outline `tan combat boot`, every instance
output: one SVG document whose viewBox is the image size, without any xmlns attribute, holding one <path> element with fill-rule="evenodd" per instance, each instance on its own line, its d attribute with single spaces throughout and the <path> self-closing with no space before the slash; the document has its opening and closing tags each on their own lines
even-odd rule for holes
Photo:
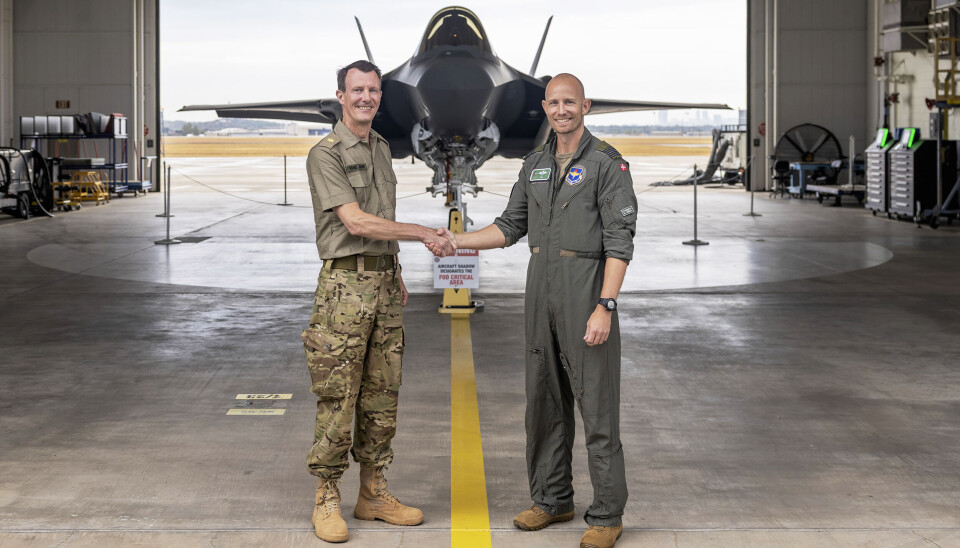
<svg viewBox="0 0 960 548">
<path fill-rule="evenodd" d="M 519 529 L 530 531 L 536 531 L 544 528 L 553 523 L 570 521 L 575 516 L 575 510 L 570 512 L 558 515 L 551 515 L 537 505 L 535 503 L 531 508 L 522 512 L 515 517 L 514 524 Z"/>
<path fill-rule="evenodd" d="M 404 505 L 388 491 L 383 467 L 377 468 L 361 465 L 360 478 L 361 483 L 358 500 L 355 508 L 354 515 L 357 519 L 366 520 L 372 520 L 379 519 L 391 524 L 408 526 L 417 525 L 423 522 L 423 513 L 418 509 Z"/>
<path fill-rule="evenodd" d="M 346 542 L 349 537 L 347 526 L 341 515 L 340 504 L 341 498 L 338 486 L 337 480 L 320 478 L 316 493 L 316 502 L 312 519 L 316 536 L 325 541 L 336 543 Z"/>
<path fill-rule="evenodd" d="M 622 524 L 614 527 L 591 525 L 584 534 L 581 539 L 580 548 L 612 548 L 620 537 L 622 533 Z"/>
</svg>

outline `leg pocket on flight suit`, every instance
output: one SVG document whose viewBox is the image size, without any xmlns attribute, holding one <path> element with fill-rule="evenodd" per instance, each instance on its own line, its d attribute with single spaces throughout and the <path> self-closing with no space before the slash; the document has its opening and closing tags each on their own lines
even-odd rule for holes
<svg viewBox="0 0 960 548">
<path fill-rule="evenodd" d="M 525 372 L 526 392 L 527 401 L 538 401 L 544 399 L 547 392 L 544 387 L 547 381 L 547 377 L 544 348 L 528 345 L 526 348 L 526 368 Z"/>
<path fill-rule="evenodd" d="M 610 383 L 610 379 L 607 358 L 609 343 L 593 346 L 588 346 L 582 342 L 581 355 L 581 379 L 580 383 L 581 389 L 582 407 L 584 415 L 595 418 L 609 415 L 610 403 L 610 397 L 614 388 Z"/>
<path fill-rule="evenodd" d="M 352 383 L 350 368 L 352 360 L 350 351 L 348 347 L 348 335 L 332 332 L 317 326 L 312 326 L 302 332 L 301 336 L 306 354 L 308 368 L 311 378 L 311 391 L 320 399 L 339 399 L 348 396 Z"/>
<path fill-rule="evenodd" d="M 583 394 L 582 381 L 582 351 L 575 351 L 576 356 L 571 360 L 564 354 L 560 352 L 559 357 L 562 366 L 569 378 L 571 389 L 575 399 L 580 400 Z"/>
<path fill-rule="evenodd" d="M 618 500 L 608 500 L 612 497 L 619 500 L 619 493 L 625 490 L 625 486 L 618 488 L 615 484 L 618 478 L 625 478 L 624 461 L 622 451 L 622 444 L 612 451 L 592 451 L 588 449 L 589 467 L 591 479 L 598 499 L 609 499 L 603 501 L 617 505 L 623 504 Z"/>
</svg>

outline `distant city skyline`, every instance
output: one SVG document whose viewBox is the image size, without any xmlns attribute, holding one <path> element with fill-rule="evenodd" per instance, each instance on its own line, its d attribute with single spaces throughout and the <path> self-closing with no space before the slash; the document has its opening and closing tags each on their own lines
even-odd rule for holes
<svg viewBox="0 0 960 548">
<path fill-rule="evenodd" d="M 161 0 L 161 102 L 165 119 L 196 121 L 216 119 L 215 112 L 176 113 L 185 104 L 237 103 L 327 98 L 334 97 L 336 68 L 366 55 L 353 16 L 360 18 L 375 61 L 385 71 L 394 69 L 412 54 L 430 17 L 450 1 L 414 0 L 403 3 L 384 3 L 360 0 L 334 8 L 330 4 L 306 0 L 277 0 L 264 9 L 264 4 L 253 0 L 211 1 Z M 489 0 L 481 6 L 466 6 L 477 13 L 499 58 L 519 70 L 528 72 L 549 15 L 554 17 L 536 76 L 573 72 L 583 79 L 589 96 L 598 98 L 681 102 L 720 102 L 737 109 L 745 107 L 745 2 L 741 0 L 678 0 L 668 3 L 650 0 L 619 0 L 589 5 L 567 1 L 514 3 L 506 0 Z M 588 125 L 656 125 L 662 115 L 654 111 L 589 116 Z M 667 119 L 685 120 L 683 111 L 672 111 Z M 736 116 L 736 110 L 722 112 L 721 117 Z"/>
</svg>

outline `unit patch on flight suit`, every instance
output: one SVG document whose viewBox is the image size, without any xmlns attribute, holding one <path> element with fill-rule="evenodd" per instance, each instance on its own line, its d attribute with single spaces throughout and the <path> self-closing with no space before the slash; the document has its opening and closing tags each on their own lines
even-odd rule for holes
<svg viewBox="0 0 960 548">
<path fill-rule="evenodd" d="M 634 213 L 635 210 L 633 206 L 629 206 L 620 210 L 623 217 L 625 217 L 633 213 Z"/>
<path fill-rule="evenodd" d="M 566 180 L 567 184 L 574 186 L 580 183 L 584 180 L 585 172 L 584 166 L 578 164 L 571 167 L 567 175 Z"/>
<path fill-rule="evenodd" d="M 531 174 L 530 181 L 533 182 L 539 182 L 548 181 L 550 178 L 551 168 L 543 168 L 541 169 L 534 169 Z"/>
</svg>

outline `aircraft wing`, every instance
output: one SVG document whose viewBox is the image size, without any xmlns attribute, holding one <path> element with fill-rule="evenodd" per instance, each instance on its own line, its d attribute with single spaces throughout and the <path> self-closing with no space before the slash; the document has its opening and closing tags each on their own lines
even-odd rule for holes
<svg viewBox="0 0 960 548">
<path fill-rule="evenodd" d="M 601 114 L 619 112 L 676 109 L 719 109 L 732 110 L 729 106 L 724 104 L 706 103 L 679 103 L 657 102 L 635 101 L 611 100 L 603 99 L 591 99 L 591 106 L 588 114 Z"/>
<path fill-rule="evenodd" d="M 337 99 L 311 99 L 313 100 L 236 104 L 206 105 L 191 105 L 182 107 L 180 111 L 192 111 L 215 110 L 218 116 L 224 118 L 254 118 L 303 121 L 333 124 L 341 117 L 341 107 Z"/>
</svg>

